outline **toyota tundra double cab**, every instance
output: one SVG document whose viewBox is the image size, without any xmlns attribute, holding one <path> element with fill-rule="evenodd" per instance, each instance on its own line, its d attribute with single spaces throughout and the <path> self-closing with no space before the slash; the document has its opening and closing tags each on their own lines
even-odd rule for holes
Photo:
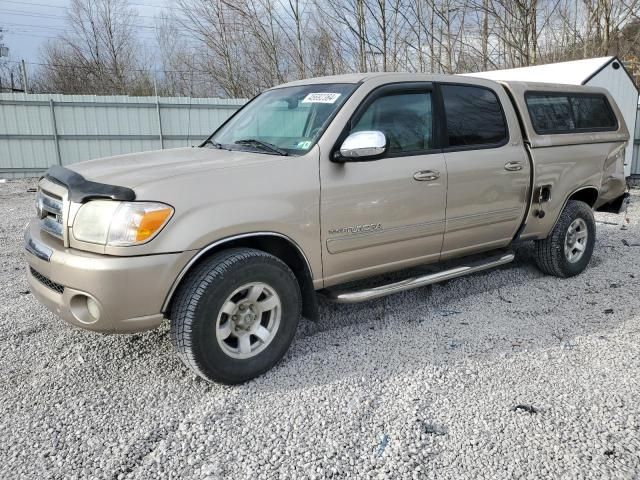
<svg viewBox="0 0 640 480">
<path fill-rule="evenodd" d="M 246 104 L 197 147 L 137 153 L 51 168 L 38 184 L 36 216 L 26 228 L 27 274 L 33 293 L 47 307 L 69 323 L 88 330 L 127 333 L 156 328 L 168 317 L 172 342 L 183 362 L 206 380 L 237 384 L 260 375 L 281 359 L 289 347 L 301 316 L 317 319 L 317 293 L 342 304 L 360 302 L 506 264 L 515 258 L 510 248 L 516 242 L 533 241 L 538 268 L 553 276 L 570 277 L 584 271 L 591 257 L 596 235 L 593 210 L 621 211 L 627 200 L 623 161 L 629 135 L 620 111 L 607 90 L 590 87 L 494 81 L 461 76 L 369 73 L 301 80 L 269 89 Z M 400 272 L 421 264 L 438 264 L 434 272 L 404 278 Z"/>
</svg>

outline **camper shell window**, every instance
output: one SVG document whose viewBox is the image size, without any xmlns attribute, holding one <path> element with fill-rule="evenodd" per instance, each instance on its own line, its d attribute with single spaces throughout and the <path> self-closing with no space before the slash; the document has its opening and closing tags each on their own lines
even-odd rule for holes
<svg viewBox="0 0 640 480">
<path fill-rule="evenodd" d="M 618 122 L 606 96 L 601 94 L 538 92 L 526 92 L 525 98 L 530 118 L 536 133 L 541 134 L 583 133 L 607 131 L 614 131 L 618 129 Z"/>
</svg>

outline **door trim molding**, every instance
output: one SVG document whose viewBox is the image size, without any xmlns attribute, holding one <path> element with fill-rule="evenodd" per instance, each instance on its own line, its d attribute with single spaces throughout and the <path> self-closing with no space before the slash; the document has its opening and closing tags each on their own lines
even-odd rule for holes
<svg viewBox="0 0 640 480">
<path fill-rule="evenodd" d="M 513 207 L 511 208 L 491 211 L 450 218 L 447 218 L 445 234 L 458 231 L 482 226 L 516 220 L 516 219 L 520 218 L 522 207 Z"/>
</svg>

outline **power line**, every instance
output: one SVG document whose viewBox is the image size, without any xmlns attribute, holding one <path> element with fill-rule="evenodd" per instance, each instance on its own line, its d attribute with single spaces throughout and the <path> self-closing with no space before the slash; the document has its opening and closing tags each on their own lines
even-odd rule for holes
<svg viewBox="0 0 640 480">
<path fill-rule="evenodd" d="M 59 39 L 59 37 L 47 35 L 42 35 L 30 32 L 20 31 L 4 31 L 3 33 L 7 35 L 23 36 L 32 36 L 38 38 L 40 38 Z"/>
<path fill-rule="evenodd" d="M 25 24 L 9 22 L 3 22 L 3 25 L 23 27 L 27 27 L 45 29 L 65 30 L 65 31 L 69 29 L 69 27 L 58 26 L 48 25 L 43 25 Z M 134 24 L 130 24 L 131 27 L 152 29 L 155 30 L 159 27 L 153 26 Z"/>
<path fill-rule="evenodd" d="M 16 36 L 23 37 L 33 37 L 47 39 L 57 40 L 61 40 L 60 36 L 45 35 L 37 33 L 26 31 L 3 31 L 3 34 Z M 144 46 L 151 48 L 157 48 L 157 45 L 144 42 L 139 42 Z M 143 37 L 139 36 L 138 38 L 145 40 L 157 40 L 151 37 Z"/>
<path fill-rule="evenodd" d="M 3 3 L 9 3 L 24 6 L 33 6 L 40 7 L 55 8 L 67 11 L 70 10 L 69 7 L 31 2 L 26 2 L 10 0 L 3 0 Z M 183 13 L 184 9 L 180 7 L 164 5 L 153 5 L 141 3 L 128 3 L 128 6 L 137 6 L 162 10 L 174 11 L 176 12 Z M 305 8 L 317 5 L 313 0 L 303 0 L 299 2 L 301 8 Z M 136 16 L 144 18 L 156 18 L 158 17 L 147 15 L 143 15 L 136 12 Z M 286 0 L 281 0 L 282 4 L 286 6 Z M 301 12 L 301 14 L 309 15 L 309 12 Z"/>
<path fill-rule="evenodd" d="M 61 25 L 57 26 L 51 25 L 43 25 L 29 24 L 10 22 L 3 22 L 3 25 L 22 27 L 35 28 L 47 30 L 61 30 L 66 31 L 70 29 L 70 27 Z M 157 30 L 162 27 L 155 26 L 136 24 L 130 24 L 131 27 L 151 29 L 151 30 Z M 246 28 L 248 24 L 241 22 L 233 21 L 235 22 L 225 22 L 224 25 L 227 26 L 232 26 Z"/>
<path fill-rule="evenodd" d="M 138 72 L 152 72 L 173 73 L 177 73 L 199 75 L 211 75 L 206 72 L 200 72 L 193 70 L 183 70 L 161 69 L 154 68 L 142 69 L 128 68 L 127 71 Z M 70 65 L 56 64 L 37 62 L 29 62 L 25 61 L 24 63 L 31 66 L 36 66 L 50 68 L 65 68 L 79 70 L 91 70 L 92 67 L 80 65 Z M 23 63 L 21 61 L 11 60 L 7 60 L 7 63 L 19 64 Z"/>
<path fill-rule="evenodd" d="M 1 8 L 8 15 L 14 15 L 23 16 L 49 18 L 51 17 L 63 19 L 69 18 L 65 15 L 58 15 L 42 13 L 35 13 L 31 11 L 27 11 Z M 137 17 L 153 19 L 157 19 L 160 17 L 148 15 L 143 15 L 136 12 L 135 16 Z M 68 10 L 68 7 L 61 7 L 52 5 L 36 4 L 28 4 L 30 5 L 47 7 L 48 6 Z M 20 3 L 21 5 L 24 3 Z"/>
<path fill-rule="evenodd" d="M 25 5 L 42 7 L 55 8 L 59 9 L 68 10 L 69 8 L 64 6 L 54 5 L 32 2 L 9 0 L 3 0 L 3 3 L 7 3 L 19 5 L 23 6 Z M 128 5 L 131 6 L 138 6 L 152 8 L 171 10 L 182 11 L 180 7 L 175 7 L 163 5 L 153 5 L 141 3 L 135 3 L 129 2 Z"/>
<path fill-rule="evenodd" d="M 44 14 L 38 13 L 28 13 L 21 11 L 10 10 L 0 8 L 1 13 L 8 15 L 12 15 L 20 17 L 46 18 L 55 18 L 64 20 L 68 20 L 69 16 L 63 15 Z M 135 17 L 147 18 L 155 20 L 159 20 L 159 17 L 153 16 L 148 16 L 136 14 Z M 132 24 L 135 26 L 140 26 L 137 24 Z"/>
<path fill-rule="evenodd" d="M 22 28 L 7 30 L 2 32 L 8 35 L 19 35 L 21 36 L 30 35 L 48 38 L 59 39 L 62 33 L 67 32 L 74 34 L 76 33 L 68 28 L 56 28 L 57 31 L 44 32 L 37 30 L 33 31 L 29 29 L 33 27 L 26 28 Z M 155 36 L 149 36 L 138 34 L 135 37 L 148 40 L 156 40 Z M 43 35 L 47 33 L 55 34 L 53 35 Z M 182 36 L 182 34 L 178 34 L 178 36 Z M 52 26 L 47 28 L 53 28 Z"/>
<path fill-rule="evenodd" d="M 64 32 L 71 34 L 78 35 L 71 27 L 53 26 L 43 26 L 28 24 L 15 24 L 5 23 L 5 25 L 15 25 L 19 28 L 12 28 L 2 32 L 8 35 L 31 36 L 44 38 L 59 39 Z M 187 35 L 183 33 L 177 33 L 171 32 L 172 36 L 192 41 L 198 39 L 198 35 Z M 147 40 L 156 41 L 159 39 L 150 32 L 147 34 L 136 33 L 136 38 Z M 234 28 L 238 31 L 243 31 L 248 26 L 245 24 L 233 23 L 229 23 L 225 26 Z M 152 27 L 156 32 L 162 29 L 159 27 Z M 55 35 L 46 35 L 46 33 L 50 33 Z M 33 29 L 40 29 L 38 30 L 31 30 Z"/>
<path fill-rule="evenodd" d="M 9 15 L 13 15 L 22 17 L 25 16 L 29 17 L 46 18 L 55 18 L 66 19 L 66 16 L 49 14 L 44 14 L 30 13 L 23 11 L 8 9 L 0 9 L 3 14 Z"/>
<path fill-rule="evenodd" d="M 45 25 L 22 24 L 18 23 L 6 22 L 4 22 L 3 25 L 22 27 L 37 28 L 47 30 L 61 30 L 65 31 L 69 29 L 61 26 Z"/>
</svg>

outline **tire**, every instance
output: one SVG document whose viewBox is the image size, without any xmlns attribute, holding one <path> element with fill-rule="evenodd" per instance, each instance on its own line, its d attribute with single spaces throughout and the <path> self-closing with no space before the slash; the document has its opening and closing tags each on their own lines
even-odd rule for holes
<svg viewBox="0 0 640 480">
<path fill-rule="evenodd" d="M 592 209 L 585 203 L 580 201 L 570 200 L 566 205 L 550 235 L 546 239 L 535 241 L 535 257 L 538 268 L 544 273 L 563 278 L 574 276 L 585 270 L 591 258 L 595 244 L 596 228 Z"/>
<path fill-rule="evenodd" d="M 197 374 L 208 381 L 229 384 L 242 383 L 260 375 L 274 366 L 286 353 L 294 337 L 301 313 L 301 293 L 295 275 L 280 259 L 261 251 L 245 247 L 223 251 L 205 260 L 188 275 L 176 294 L 171 309 L 171 340 L 182 361 Z"/>
</svg>

